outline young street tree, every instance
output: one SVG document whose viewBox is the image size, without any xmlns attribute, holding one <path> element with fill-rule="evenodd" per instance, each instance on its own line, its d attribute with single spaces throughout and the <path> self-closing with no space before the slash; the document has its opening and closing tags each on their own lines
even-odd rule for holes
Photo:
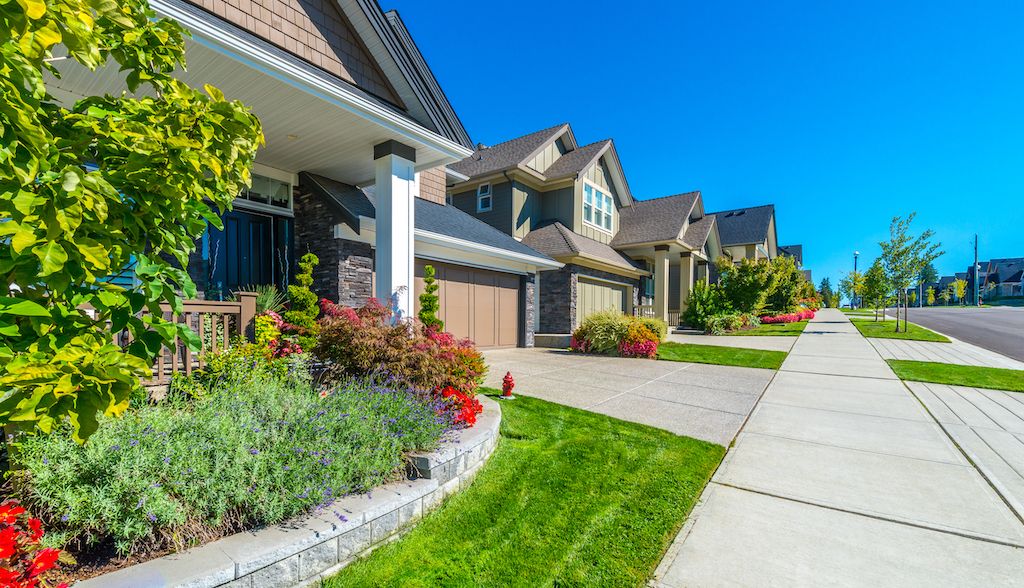
<svg viewBox="0 0 1024 588">
<path fill-rule="evenodd" d="M 917 213 L 911 213 L 906 218 L 893 217 L 890 227 L 890 239 L 879 243 L 882 250 L 882 260 L 891 286 L 897 291 L 897 311 L 896 332 L 900 330 L 899 310 L 901 303 L 904 311 L 904 323 L 903 330 L 906 331 L 906 323 L 908 310 L 907 291 L 925 267 L 942 254 L 940 243 L 932 243 L 933 231 L 927 229 L 915 238 L 910 233 L 910 226 Z"/>
<path fill-rule="evenodd" d="M 926 302 L 928 306 L 933 306 L 936 300 L 936 296 L 934 287 L 928 286 L 926 293 Z"/>
<path fill-rule="evenodd" d="M 952 297 L 952 283 L 947 288 L 943 289 L 939 296 L 945 306 L 948 306 L 950 301 Z"/>
<path fill-rule="evenodd" d="M 966 280 L 958 278 L 952 284 L 953 291 L 955 298 L 961 305 L 965 304 L 965 297 L 968 284 Z"/>
<path fill-rule="evenodd" d="M 849 299 L 851 308 L 855 306 L 857 300 L 863 293 L 864 276 L 859 272 L 855 271 L 851 271 L 840 280 L 839 287 L 840 292 Z"/>
<path fill-rule="evenodd" d="M 929 261 L 922 269 L 919 273 L 917 278 L 918 284 L 918 300 L 925 300 L 924 293 L 922 289 L 924 284 L 934 283 L 938 281 L 938 273 L 933 264 Z"/>
<path fill-rule="evenodd" d="M 177 337 L 197 346 L 198 338 L 183 324 L 162 319 L 161 302 L 181 314 L 182 298 L 195 296 L 195 286 L 185 272 L 165 261 L 165 255 L 177 259 L 182 267 L 208 222 L 220 228 L 219 213 L 229 208 L 235 195 L 250 181 L 250 167 L 262 137 L 259 120 L 240 103 L 227 101 L 215 87 L 200 93 L 172 77 L 172 71 L 184 67 L 183 29 L 173 20 L 157 19 L 144 0 L 19 0 L 0 4 L 0 197 L 0 423 L 49 430 L 67 421 L 80 442 L 98 428 L 98 414 L 117 415 L 128 407 L 130 392 L 139 388 L 157 353 Z M 124 75 L 129 94 L 85 97 L 69 108 L 57 102 L 47 91 L 45 75 L 56 52 L 87 68 L 115 67 Z M 109 277 L 131 267 L 138 285 L 127 289 L 109 283 Z M 113 332 L 127 330 L 133 341 L 126 349 L 114 343 Z"/>
<path fill-rule="evenodd" d="M 889 286 L 885 270 L 880 259 L 876 259 L 865 274 L 863 286 L 863 296 L 864 300 L 871 304 L 875 310 L 875 320 L 878 320 L 878 311 L 880 307 L 883 310 L 882 315 L 884 321 L 885 315 L 884 311 L 886 299 L 887 299 L 891 290 Z"/>
</svg>

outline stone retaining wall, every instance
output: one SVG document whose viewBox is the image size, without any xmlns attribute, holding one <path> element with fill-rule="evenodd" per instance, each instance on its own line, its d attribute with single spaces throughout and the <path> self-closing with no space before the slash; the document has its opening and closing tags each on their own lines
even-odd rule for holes
<svg viewBox="0 0 1024 588">
<path fill-rule="evenodd" d="M 443 499 L 468 485 L 496 447 L 501 416 L 498 402 L 480 395 L 484 409 L 473 428 L 460 431 L 435 452 L 414 455 L 410 461 L 408 479 L 375 488 L 372 492 L 335 501 L 331 506 L 281 524 L 254 531 L 240 533 L 182 552 L 156 559 L 77 583 L 75 588 L 143 588 L 154 587 L 209 588 L 220 586 L 235 588 L 269 588 L 313 585 L 323 578 L 332 575 L 362 555 L 397 535 L 439 505 Z"/>
</svg>

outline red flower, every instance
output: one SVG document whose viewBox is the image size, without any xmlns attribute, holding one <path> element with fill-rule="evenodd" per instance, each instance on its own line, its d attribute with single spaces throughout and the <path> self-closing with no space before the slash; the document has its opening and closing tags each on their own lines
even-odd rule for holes
<svg viewBox="0 0 1024 588">
<path fill-rule="evenodd" d="M 18 536 L 18 532 L 16 528 L 11 525 L 0 530 L 0 559 L 6 559 L 15 554 L 18 548 L 17 542 Z"/>
<path fill-rule="evenodd" d="M 18 516 L 26 512 L 24 508 L 11 501 L 5 501 L 0 507 L 0 523 L 9 525 L 15 523 L 17 520 Z"/>
<path fill-rule="evenodd" d="M 19 574 L 12 570 L 6 568 L 0 567 L 0 586 L 6 587 L 11 586 L 18 586 Z"/>
<path fill-rule="evenodd" d="M 42 523 L 39 519 L 35 518 L 29 518 L 28 522 L 28 526 L 32 532 L 30 537 L 31 541 L 36 542 L 43 536 L 44 532 L 42 528 Z"/>
<path fill-rule="evenodd" d="M 29 573 L 30 577 L 34 577 L 53 568 L 56 564 L 59 554 L 59 550 L 51 548 L 46 548 L 39 551 L 33 560 Z"/>
</svg>

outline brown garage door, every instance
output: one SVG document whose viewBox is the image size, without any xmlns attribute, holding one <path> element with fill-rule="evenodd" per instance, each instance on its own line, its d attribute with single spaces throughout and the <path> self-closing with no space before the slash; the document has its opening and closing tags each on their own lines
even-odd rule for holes
<svg viewBox="0 0 1024 588">
<path fill-rule="evenodd" d="M 418 296 L 423 290 L 423 267 L 429 263 L 435 268 L 439 286 L 440 307 L 439 316 L 445 323 L 445 329 L 458 337 L 468 337 L 481 347 L 497 347 L 514 346 L 518 345 L 519 321 L 519 279 L 517 275 L 436 262 L 428 262 L 416 259 L 416 292 L 415 309 L 419 310 Z"/>
</svg>

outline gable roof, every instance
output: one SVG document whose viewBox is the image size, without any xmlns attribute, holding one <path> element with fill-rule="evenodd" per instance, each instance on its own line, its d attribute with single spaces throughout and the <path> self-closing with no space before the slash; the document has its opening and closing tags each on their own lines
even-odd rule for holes
<svg viewBox="0 0 1024 588">
<path fill-rule="evenodd" d="M 547 255 L 537 251 L 471 215 L 455 207 L 435 203 L 416 196 L 414 215 L 415 229 L 447 236 L 542 259 L 549 259 Z M 323 197 L 339 211 L 347 224 L 358 232 L 359 228 L 358 217 L 375 218 L 374 197 L 372 189 L 362 189 L 309 172 L 299 172 L 300 185 Z"/>
<path fill-rule="evenodd" d="M 798 266 L 802 266 L 802 245 L 798 244 L 799 245 L 792 245 L 778 246 L 779 253 L 794 258 Z"/>
<path fill-rule="evenodd" d="M 693 250 L 698 251 L 702 249 L 706 244 L 709 237 L 716 224 L 716 217 L 713 215 L 707 215 L 695 221 L 690 223 L 682 239 L 683 242 Z"/>
<path fill-rule="evenodd" d="M 641 271 L 628 257 L 614 250 L 611 246 L 573 232 L 558 221 L 543 226 L 532 231 L 523 238 L 522 243 L 553 258 L 583 256 L 602 262 L 606 264 L 635 272 Z"/>
<path fill-rule="evenodd" d="M 774 205 L 768 204 L 759 206 L 722 211 L 713 213 L 716 217 L 722 246 L 726 247 L 736 245 L 754 244 L 764 242 L 768 237 L 771 221 L 774 215 Z"/>
<path fill-rule="evenodd" d="M 607 150 L 612 144 L 610 138 L 579 147 L 563 155 L 554 161 L 547 169 L 542 171 L 543 175 L 552 180 L 575 175 L 587 168 Z"/>
<path fill-rule="evenodd" d="M 626 246 L 679 239 L 692 212 L 701 195 L 699 191 L 645 200 L 636 201 L 630 206 L 619 209 L 619 229 L 611 242 L 611 246 L 620 248 Z"/>
<path fill-rule="evenodd" d="M 469 177 L 473 178 L 514 168 L 526 161 L 548 142 L 556 138 L 569 128 L 567 122 L 547 128 L 488 147 L 480 145 L 469 157 L 449 165 L 449 169 Z"/>
</svg>

